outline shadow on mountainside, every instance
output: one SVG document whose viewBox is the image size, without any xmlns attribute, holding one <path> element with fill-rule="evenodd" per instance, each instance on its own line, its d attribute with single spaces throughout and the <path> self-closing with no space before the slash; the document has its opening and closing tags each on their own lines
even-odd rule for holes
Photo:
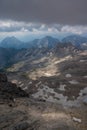
<svg viewBox="0 0 87 130">
<path fill-rule="evenodd" d="M 9 82 L 8 81 L 6 74 L 0 73 L 0 100 L 3 99 L 9 100 L 13 100 L 14 98 L 23 97 L 28 97 L 28 94 L 19 87 L 17 87 L 17 85 L 13 83 Z"/>
</svg>

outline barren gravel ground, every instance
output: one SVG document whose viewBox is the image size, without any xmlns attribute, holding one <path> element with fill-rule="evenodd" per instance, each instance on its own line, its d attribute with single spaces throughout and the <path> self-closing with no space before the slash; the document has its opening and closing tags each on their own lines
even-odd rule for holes
<svg viewBox="0 0 87 130">
<path fill-rule="evenodd" d="M 53 103 L 43 102 L 39 101 L 31 100 L 27 98 L 19 98 L 21 99 L 16 99 L 16 100 L 12 107 L 10 107 L 8 102 L 3 103 L 3 100 L 1 105 L 1 102 L 0 105 L 0 130 L 21 130 L 23 129 L 20 127 L 17 129 L 17 126 L 22 123 L 22 124 L 26 123 L 24 124 L 28 123 L 28 127 L 24 127 L 27 128 L 24 130 L 87 130 L 87 106 L 84 105 L 78 108 L 76 107 L 63 107 L 62 105 Z M 73 120 L 73 116 L 74 117 L 81 120 L 81 122 L 75 121 Z"/>
</svg>

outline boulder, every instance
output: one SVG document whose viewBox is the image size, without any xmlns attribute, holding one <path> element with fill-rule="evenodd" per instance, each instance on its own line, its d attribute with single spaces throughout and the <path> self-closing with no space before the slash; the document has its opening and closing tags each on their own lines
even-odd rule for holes
<svg viewBox="0 0 87 130">
<path fill-rule="evenodd" d="M 83 99 L 83 102 L 86 106 L 87 104 L 87 96 Z"/>
</svg>

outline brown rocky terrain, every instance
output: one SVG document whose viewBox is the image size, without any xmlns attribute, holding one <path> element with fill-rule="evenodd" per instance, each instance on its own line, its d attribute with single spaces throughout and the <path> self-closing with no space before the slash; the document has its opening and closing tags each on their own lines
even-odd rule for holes
<svg viewBox="0 0 87 130">
<path fill-rule="evenodd" d="M 9 68 L 9 72 L 7 72 L 8 77 L 8 81 L 6 75 L 1 74 L 0 77 L 0 95 L 1 99 L 0 104 L 0 130 L 87 130 L 87 76 L 87 51 L 81 51 L 74 55 L 68 55 L 61 57 L 52 54 L 48 54 L 48 56 L 39 58 L 35 60 L 35 59 L 31 60 L 31 62 L 26 61 L 24 64 L 18 63 Z M 27 97 L 27 92 L 29 95 L 29 97 Z"/>
</svg>

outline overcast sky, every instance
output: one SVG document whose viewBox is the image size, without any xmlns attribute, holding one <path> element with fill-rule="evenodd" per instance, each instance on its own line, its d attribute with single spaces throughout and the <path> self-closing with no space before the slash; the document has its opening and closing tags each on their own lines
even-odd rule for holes
<svg viewBox="0 0 87 130">
<path fill-rule="evenodd" d="M 87 0 L 0 0 L 0 17 L 3 19 L 10 19 L 22 21 L 33 22 L 51 23 L 68 24 L 84 24 L 82 25 L 87 24 Z"/>
<path fill-rule="evenodd" d="M 17 33 L 18 31 L 24 33 L 22 32 L 31 33 L 29 32 L 36 33 L 45 32 L 49 33 L 53 32 L 56 33 L 63 32 L 61 33 L 70 32 L 79 34 L 86 33 L 87 31 L 87 0 L 0 0 L 0 34 L 6 33 L 15 32 Z"/>
</svg>

